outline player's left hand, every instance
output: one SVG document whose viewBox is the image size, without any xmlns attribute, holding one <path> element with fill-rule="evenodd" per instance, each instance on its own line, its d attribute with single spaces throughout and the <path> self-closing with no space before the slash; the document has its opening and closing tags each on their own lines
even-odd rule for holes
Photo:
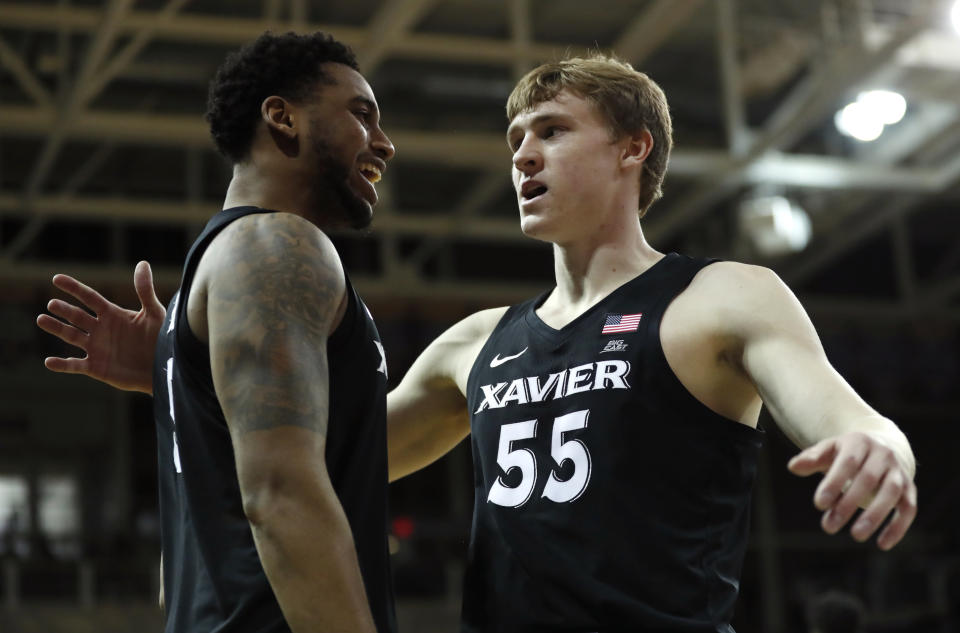
<svg viewBox="0 0 960 633">
<path fill-rule="evenodd" d="M 41 329 L 84 351 L 86 356 L 69 358 L 49 357 L 43 362 L 50 371 L 85 375 L 120 389 L 152 394 L 153 355 L 158 333 L 167 312 L 157 297 L 149 264 L 143 260 L 137 265 L 134 275 L 134 286 L 141 303 L 140 311 L 125 309 L 109 301 L 94 289 L 67 275 L 59 274 L 53 277 L 53 285 L 72 296 L 91 311 L 93 315 L 75 305 L 59 299 L 52 299 L 47 307 L 58 319 L 46 314 L 39 315 L 36 322 Z"/>
<path fill-rule="evenodd" d="M 877 437 L 868 433 L 855 431 L 824 440 L 802 451 L 791 459 L 788 464 L 790 471 L 800 476 L 807 476 L 819 472 L 827 473 L 815 492 L 814 505 L 824 513 L 821 522 L 824 531 L 833 535 L 844 527 L 859 507 L 865 508 L 849 530 L 855 540 L 862 542 L 870 538 L 892 512 L 892 517 L 877 539 L 879 549 L 888 550 L 901 541 L 917 514 L 917 490 L 911 475 L 890 447 Z"/>
</svg>

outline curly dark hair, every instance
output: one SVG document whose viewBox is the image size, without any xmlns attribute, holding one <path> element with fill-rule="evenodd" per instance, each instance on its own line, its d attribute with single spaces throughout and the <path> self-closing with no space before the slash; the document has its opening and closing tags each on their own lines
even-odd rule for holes
<svg viewBox="0 0 960 633">
<path fill-rule="evenodd" d="M 259 36 L 256 40 L 229 54 L 210 83 L 206 116 L 212 137 L 219 152 L 236 164 L 248 157 L 262 101 L 268 96 L 277 95 L 292 101 L 303 101 L 319 83 L 330 83 L 331 79 L 324 74 L 319 65 L 330 62 L 343 64 L 359 71 L 357 62 L 351 49 L 327 34 L 321 32 L 305 35 L 295 33 L 275 34 L 268 31 Z"/>
</svg>

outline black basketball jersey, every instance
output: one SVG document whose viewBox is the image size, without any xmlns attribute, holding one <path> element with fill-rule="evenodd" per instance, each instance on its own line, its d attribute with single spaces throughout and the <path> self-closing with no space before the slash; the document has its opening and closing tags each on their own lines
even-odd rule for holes
<svg viewBox="0 0 960 633">
<path fill-rule="evenodd" d="M 196 267 L 209 243 L 229 223 L 248 214 L 269 212 L 255 207 L 240 207 L 219 212 L 210 221 L 188 253 L 180 289 L 172 300 L 157 343 L 154 372 L 154 409 L 157 426 L 161 524 L 167 633 L 260 633 L 289 631 L 261 564 L 242 505 L 231 438 L 213 386 L 208 347 L 195 336 L 187 323 L 186 304 Z M 387 539 L 386 362 L 373 319 L 347 279 L 348 306 L 339 326 L 327 341 L 330 398 L 326 458 L 328 473 L 350 524 L 366 592 L 378 632 L 388 633 L 396 631 Z"/>
<path fill-rule="evenodd" d="M 660 342 L 660 323 L 667 306 L 708 262 L 671 253 L 558 331 L 548 326 L 534 313 L 548 293 L 507 310 L 474 362 L 468 381 L 475 480 L 475 506 L 463 605 L 463 631 L 499 633 L 649 631 L 729 633 L 748 532 L 750 499 L 761 432 L 717 415 L 689 394 L 667 364 Z"/>
</svg>

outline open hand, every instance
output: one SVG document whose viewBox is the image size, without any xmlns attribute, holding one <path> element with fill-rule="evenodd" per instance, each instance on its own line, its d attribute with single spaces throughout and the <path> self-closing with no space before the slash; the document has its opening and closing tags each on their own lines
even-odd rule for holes
<svg viewBox="0 0 960 633">
<path fill-rule="evenodd" d="M 53 285 L 72 296 L 93 312 L 94 316 L 82 309 L 65 301 L 54 299 L 47 304 L 48 311 L 64 320 L 62 321 L 45 314 L 38 315 L 37 325 L 43 330 L 84 351 L 86 355 L 82 358 L 47 357 L 43 364 L 52 371 L 85 375 L 120 389 L 152 393 L 152 377 L 154 349 L 158 333 L 165 317 L 165 309 L 156 296 L 150 265 L 142 260 L 135 269 L 134 278 L 135 289 L 141 303 L 140 311 L 127 310 L 105 299 L 100 293 L 70 276 L 61 274 L 53 276 Z"/>
<path fill-rule="evenodd" d="M 851 527 L 851 534 L 855 540 L 862 542 L 870 538 L 892 512 L 892 517 L 877 539 L 878 546 L 884 550 L 890 549 L 900 541 L 914 520 L 917 510 L 917 490 L 910 473 L 891 448 L 874 435 L 857 431 L 826 439 L 802 451 L 790 460 L 788 467 L 795 475 L 806 476 L 818 472 L 826 473 L 814 495 L 814 505 L 824 513 L 821 524 L 826 533 L 835 534 L 848 522 L 859 507 L 865 508 Z"/>
</svg>

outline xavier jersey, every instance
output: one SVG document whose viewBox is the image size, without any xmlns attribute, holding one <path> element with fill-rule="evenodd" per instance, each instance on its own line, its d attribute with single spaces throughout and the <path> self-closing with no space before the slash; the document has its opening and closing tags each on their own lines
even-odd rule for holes
<svg viewBox="0 0 960 633">
<path fill-rule="evenodd" d="M 197 266 L 210 241 L 229 223 L 248 214 L 268 212 L 255 207 L 240 207 L 219 212 L 210 221 L 188 254 L 180 289 L 172 300 L 156 346 L 154 377 L 155 418 L 157 423 L 161 526 L 167 633 L 268 633 L 289 631 L 261 564 L 242 505 L 231 438 L 213 386 L 207 346 L 196 338 L 187 323 L 186 302 Z M 351 527 L 367 597 L 379 633 L 396 631 L 387 539 L 386 363 L 375 324 L 353 287 L 347 279 L 348 306 L 341 323 L 327 341 L 330 395 L 326 463 L 330 478 Z M 317 532 L 318 544 L 326 537 Z"/>
<path fill-rule="evenodd" d="M 463 631 L 500 633 L 650 631 L 729 633 L 747 537 L 750 501 L 761 432 L 713 413 L 686 390 L 668 366 L 660 342 L 660 323 L 667 306 L 708 262 L 671 253 L 560 330 L 549 327 L 534 312 L 548 294 L 508 309 L 480 352 L 468 380 L 475 481 L 475 504 L 463 607 Z"/>
</svg>

